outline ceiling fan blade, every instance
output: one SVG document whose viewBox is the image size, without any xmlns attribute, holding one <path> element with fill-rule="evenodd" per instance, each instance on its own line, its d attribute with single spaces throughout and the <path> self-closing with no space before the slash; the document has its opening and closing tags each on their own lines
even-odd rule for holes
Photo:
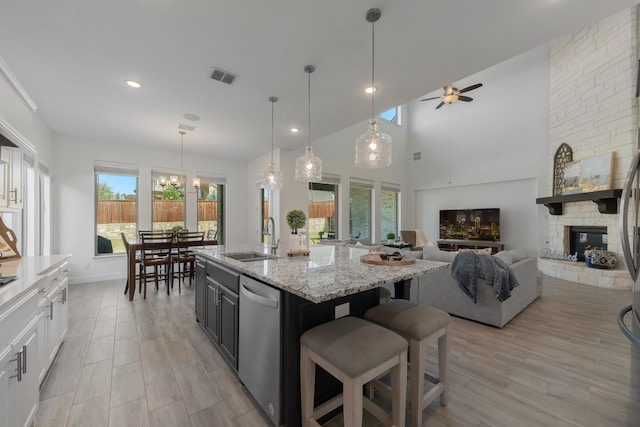
<svg viewBox="0 0 640 427">
<path fill-rule="evenodd" d="M 445 103 L 444 102 L 440 102 L 436 108 L 437 109 L 441 108 Z"/>
<path fill-rule="evenodd" d="M 442 98 L 439 96 L 435 96 L 437 97 L 433 97 L 422 99 L 420 100 L 422 101 L 432 100 L 434 99 L 438 99 Z"/>
<path fill-rule="evenodd" d="M 483 86 L 482 82 L 462 89 L 461 90 L 460 89 L 458 93 L 462 93 L 470 91 L 478 88 Z"/>
<path fill-rule="evenodd" d="M 462 95 L 458 95 L 458 100 L 460 101 L 469 102 L 473 100 L 473 98 L 466 96 Z"/>
</svg>

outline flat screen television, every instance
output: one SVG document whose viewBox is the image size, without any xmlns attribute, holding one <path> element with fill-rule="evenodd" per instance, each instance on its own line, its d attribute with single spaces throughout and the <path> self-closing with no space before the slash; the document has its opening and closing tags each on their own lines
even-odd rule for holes
<svg viewBox="0 0 640 427">
<path fill-rule="evenodd" d="M 440 210 L 439 227 L 439 238 L 444 239 L 467 240 L 500 241 L 500 208 L 489 208 L 487 209 L 442 210 Z"/>
</svg>

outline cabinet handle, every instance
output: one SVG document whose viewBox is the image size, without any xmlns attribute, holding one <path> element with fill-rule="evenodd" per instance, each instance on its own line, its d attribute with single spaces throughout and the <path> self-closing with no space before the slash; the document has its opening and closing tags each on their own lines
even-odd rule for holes
<svg viewBox="0 0 640 427">
<path fill-rule="evenodd" d="M 67 288 L 63 288 L 62 291 L 62 304 L 66 303 L 67 299 Z"/>
<path fill-rule="evenodd" d="M 50 320 L 53 320 L 53 301 L 51 301 L 49 305 L 50 311 Z"/>
<path fill-rule="evenodd" d="M 22 352 L 21 350 L 23 360 L 22 367 L 22 373 L 25 374 L 27 373 L 27 347 L 28 346 L 24 345 L 23 346 Z"/>
<path fill-rule="evenodd" d="M 221 291 L 218 287 L 218 289 L 216 289 L 217 299 L 217 303 L 215 304 L 220 305 L 221 303 Z"/>
<path fill-rule="evenodd" d="M 14 359 L 9 360 L 9 362 L 17 362 L 16 375 L 11 376 L 8 378 L 17 378 L 18 382 L 22 381 L 22 359 L 21 352 L 17 352 L 16 354 L 15 352 L 16 358 Z"/>
<path fill-rule="evenodd" d="M 10 196 L 10 201 L 17 203 L 17 197 L 18 189 L 16 188 L 13 189 L 15 190 L 11 190 L 8 192 L 13 193 L 13 198 L 12 200 Z"/>
</svg>

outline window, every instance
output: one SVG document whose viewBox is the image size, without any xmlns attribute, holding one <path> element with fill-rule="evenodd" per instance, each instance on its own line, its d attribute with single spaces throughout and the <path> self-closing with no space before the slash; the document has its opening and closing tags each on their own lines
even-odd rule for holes
<svg viewBox="0 0 640 427">
<path fill-rule="evenodd" d="M 224 193 L 226 181 L 218 179 L 199 177 L 201 186 L 196 189 L 197 193 L 197 217 L 198 231 L 205 232 L 205 238 L 217 239 L 219 244 L 224 244 L 224 207 L 225 195 Z"/>
<path fill-rule="evenodd" d="M 400 197 L 399 188 L 383 184 L 381 190 L 381 229 L 380 240 L 384 240 L 390 232 L 391 233 L 398 237 L 399 223 L 399 215 Z"/>
<path fill-rule="evenodd" d="M 367 182 L 351 181 L 350 187 L 349 228 L 350 238 L 371 238 L 371 227 L 372 219 L 371 214 L 373 184 Z"/>
<path fill-rule="evenodd" d="M 380 116 L 383 119 L 398 125 L 401 125 L 401 108 L 402 107 L 399 106 L 392 108 L 381 113 Z"/>
<path fill-rule="evenodd" d="M 185 223 L 185 199 L 184 194 L 185 188 L 183 177 L 178 177 L 169 173 L 154 171 L 152 174 L 152 230 L 170 230 L 179 227 L 186 228 Z M 171 179 L 167 180 L 165 179 L 161 180 L 160 177 L 165 177 L 171 174 Z"/>
<path fill-rule="evenodd" d="M 264 188 L 260 190 L 261 212 L 261 236 L 260 241 L 263 243 L 268 243 L 268 235 L 265 233 L 269 231 L 267 229 L 267 222 L 270 215 L 269 209 L 270 207 L 270 189 Z"/>
<path fill-rule="evenodd" d="M 316 242 L 320 240 L 331 239 L 335 239 L 337 235 L 337 220 L 338 180 L 334 183 L 323 182 L 319 183 L 309 183 L 309 203 L 308 208 L 309 236 L 310 242 Z M 326 173 L 322 181 L 328 181 Z"/>
<path fill-rule="evenodd" d="M 137 180 L 138 171 L 136 167 L 131 165 L 102 162 L 96 162 L 94 167 L 95 173 L 96 215 L 95 255 L 101 255 L 126 252 L 120 233 L 125 233 L 127 240 L 135 240 L 137 236 Z"/>
<path fill-rule="evenodd" d="M 24 194 L 23 198 L 24 202 L 23 209 L 23 224 L 25 225 L 23 229 L 23 242 L 21 252 L 24 256 L 36 256 L 39 252 L 36 223 L 37 225 L 38 208 L 36 204 L 36 174 L 33 156 L 25 154 L 23 157 L 23 167 L 24 175 L 23 179 L 24 185 Z"/>
<path fill-rule="evenodd" d="M 40 254 L 46 256 L 51 254 L 51 236 L 52 232 L 51 227 L 51 182 L 48 167 L 42 163 L 38 162 L 39 176 L 39 191 L 38 195 L 40 210 L 40 215 L 39 219 L 40 227 L 40 246 L 39 250 Z"/>
</svg>

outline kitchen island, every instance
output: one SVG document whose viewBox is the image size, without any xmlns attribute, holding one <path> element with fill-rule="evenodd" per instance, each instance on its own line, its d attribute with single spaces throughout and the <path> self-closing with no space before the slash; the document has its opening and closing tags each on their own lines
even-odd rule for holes
<svg viewBox="0 0 640 427">
<path fill-rule="evenodd" d="M 270 256 L 263 245 L 241 245 L 231 247 L 219 246 L 215 248 L 197 249 L 196 286 L 196 317 L 207 334 L 251 393 L 261 408 L 275 426 L 300 426 L 299 338 L 306 330 L 345 315 L 363 317 L 366 310 L 379 303 L 379 287 L 388 284 L 396 284 L 396 291 L 406 295 L 412 278 L 430 271 L 448 268 L 448 263 L 416 260 L 416 264 L 397 266 L 363 264 L 359 259 L 370 251 L 351 247 L 329 246 L 312 246 L 309 256 L 288 257 L 283 247 L 275 256 Z M 341 385 L 320 369 L 318 373 L 316 397 L 319 403 L 336 394 Z M 276 309 L 277 326 L 274 328 L 257 316 L 252 301 L 264 300 Z M 270 372 L 276 376 L 275 380 L 256 378 L 253 372 Z M 260 331 L 267 338 L 263 340 L 253 337 L 247 344 L 246 335 Z M 265 396 L 255 390 L 274 382 L 277 387 L 266 387 L 269 395 Z M 278 295 L 274 300 L 267 300 L 266 295 L 274 290 Z M 263 287 L 265 293 L 255 286 Z M 251 284 L 254 296 L 249 291 Z"/>
</svg>

